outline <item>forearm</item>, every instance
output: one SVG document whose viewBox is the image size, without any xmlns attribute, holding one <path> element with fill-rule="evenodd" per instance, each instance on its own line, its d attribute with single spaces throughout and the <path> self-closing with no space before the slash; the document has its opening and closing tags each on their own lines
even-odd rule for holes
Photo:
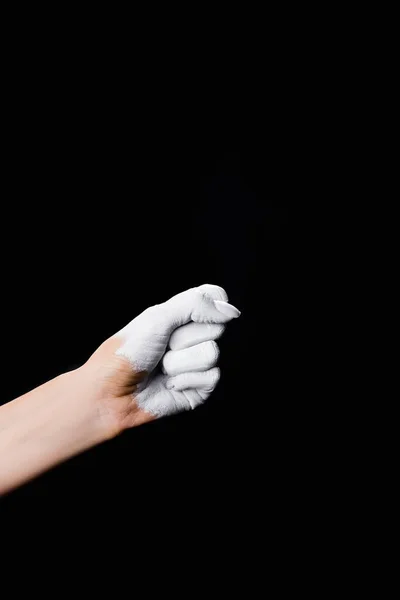
<svg viewBox="0 0 400 600">
<path fill-rule="evenodd" d="M 12 489 L 61 462 L 107 439 L 107 431 L 96 402 L 81 370 L 79 369 L 55 378 L 36 389 L 5 405 L 0 408 L 0 495 Z"/>
</svg>

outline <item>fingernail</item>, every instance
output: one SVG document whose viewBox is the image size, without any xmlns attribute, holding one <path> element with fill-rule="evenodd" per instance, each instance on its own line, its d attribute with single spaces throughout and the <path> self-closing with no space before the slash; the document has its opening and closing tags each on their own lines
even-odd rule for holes
<svg viewBox="0 0 400 600">
<path fill-rule="evenodd" d="M 218 300 L 214 301 L 217 309 L 222 313 L 231 318 L 238 318 L 241 314 L 241 313 L 237 308 L 230 304 L 226 302 Z"/>
<path fill-rule="evenodd" d="M 170 380 L 167 380 L 166 384 L 165 384 L 167 389 L 173 389 L 175 387 L 173 382 L 170 378 Z"/>
</svg>

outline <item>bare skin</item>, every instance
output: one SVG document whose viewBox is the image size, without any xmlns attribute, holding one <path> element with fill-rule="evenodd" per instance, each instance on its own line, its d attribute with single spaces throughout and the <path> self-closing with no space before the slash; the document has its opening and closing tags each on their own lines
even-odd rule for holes
<svg viewBox="0 0 400 600">
<path fill-rule="evenodd" d="M 144 373 L 136 373 L 126 359 L 114 355 L 114 351 L 121 343 L 119 339 L 111 338 L 102 344 L 86 364 L 74 371 L 61 375 L 0 408 L 0 494 L 3 494 L 61 462 L 91 447 L 116 436 L 126 429 L 151 421 L 156 417 L 138 408 L 134 396 L 137 385 L 144 377 Z"/>
<path fill-rule="evenodd" d="M 107 429 L 111 428 L 111 437 L 119 434 L 126 429 L 152 421 L 155 417 L 138 407 L 135 398 L 137 386 L 147 375 L 146 371 L 137 372 L 133 370 L 131 364 L 123 357 L 114 354 L 121 344 L 121 340 L 117 338 L 109 338 L 96 351 L 85 366 L 90 379 L 98 382 L 98 393 L 97 404 L 105 422 Z"/>
</svg>

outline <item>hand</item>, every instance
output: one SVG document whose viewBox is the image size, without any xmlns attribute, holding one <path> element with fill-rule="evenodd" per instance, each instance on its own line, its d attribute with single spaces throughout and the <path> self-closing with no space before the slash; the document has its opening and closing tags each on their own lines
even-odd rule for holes
<svg viewBox="0 0 400 600">
<path fill-rule="evenodd" d="M 218 382 L 219 372 L 217 367 L 218 349 L 215 340 L 222 334 L 226 323 L 241 313 L 227 302 L 226 292 L 218 286 L 204 285 L 179 294 L 162 304 L 149 308 L 114 336 L 104 342 L 82 367 L 59 376 L 0 408 L 0 495 L 12 489 L 61 462 L 120 433 L 125 429 L 160 417 L 195 407 L 206 400 Z"/>
<path fill-rule="evenodd" d="M 92 381 L 96 390 L 99 412 L 110 430 L 110 436 L 117 434 L 127 428 L 164 416 L 195 408 L 207 399 L 218 383 L 220 374 L 216 365 L 219 353 L 216 341 L 223 333 L 226 323 L 240 315 L 239 311 L 227 302 L 227 294 L 221 287 L 206 284 L 179 294 L 164 303 L 147 309 L 114 336 L 103 343 L 83 367 L 86 381 Z"/>
</svg>

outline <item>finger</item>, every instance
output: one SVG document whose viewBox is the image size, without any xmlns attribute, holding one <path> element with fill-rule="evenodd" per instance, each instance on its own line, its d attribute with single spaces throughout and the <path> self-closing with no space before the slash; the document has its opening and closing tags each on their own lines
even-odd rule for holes
<svg viewBox="0 0 400 600">
<path fill-rule="evenodd" d="M 167 351 L 162 360 L 162 366 L 164 373 L 170 376 L 174 376 L 183 373 L 193 371 L 205 371 L 215 366 L 218 360 L 219 354 L 219 349 L 216 341 L 207 341 L 192 347 L 176 351 Z"/>
<path fill-rule="evenodd" d="M 206 293 L 210 296 L 215 300 L 219 300 L 221 301 L 228 302 L 228 296 L 226 291 L 221 287 L 216 285 L 210 284 L 204 284 L 196 288 L 200 291 L 202 291 Z"/>
<path fill-rule="evenodd" d="M 197 389 L 211 392 L 215 388 L 219 381 L 220 377 L 220 370 L 217 366 L 206 371 L 198 372 L 188 372 L 180 374 L 176 376 L 170 377 L 166 380 L 166 387 L 169 389 L 173 389 L 177 391 L 181 391 L 189 389 Z"/>
<path fill-rule="evenodd" d="M 240 316 L 240 311 L 229 303 L 221 300 L 215 300 L 204 290 L 197 288 L 192 288 L 177 295 L 158 307 L 160 311 L 165 329 L 171 332 L 176 328 L 192 321 L 199 323 L 225 323 Z"/>
<path fill-rule="evenodd" d="M 195 409 L 198 405 L 202 404 L 207 398 L 209 394 L 204 394 L 204 397 L 200 394 L 198 390 L 192 389 L 188 389 L 181 392 L 179 393 L 183 394 L 191 408 L 191 409 Z M 180 394 L 175 392 L 175 396 L 176 395 Z"/>
<path fill-rule="evenodd" d="M 191 405 L 185 395 L 181 392 L 171 390 L 173 394 L 173 402 L 171 402 L 171 392 L 167 390 L 165 385 L 167 378 L 160 373 L 151 379 L 151 383 L 135 395 L 135 399 L 140 409 L 144 410 L 157 417 L 178 413 L 190 409 Z"/>
<path fill-rule="evenodd" d="M 176 329 L 172 334 L 169 343 L 169 347 L 174 350 L 181 349 L 192 346 L 205 341 L 218 339 L 223 333 L 225 328 L 223 324 L 204 324 L 191 322 Z M 222 287 L 210 284 L 204 284 L 196 288 L 200 291 L 204 292 L 215 300 L 228 302 L 228 296 L 226 292 Z"/>
<path fill-rule="evenodd" d="M 191 322 L 176 329 L 172 334 L 169 341 L 169 346 L 171 350 L 179 350 L 193 346 L 205 341 L 215 340 L 221 337 L 225 329 L 225 324 L 204 324 Z"/>
<path fill-rule="evenodd" d="M 152 306 L 146 310 L 115 334 L 126 338 L 134 334 L 137 338 L 147 337 L 147 334 L 155 332 L 159 335 L 170 335 L 176 328 L 192 321 L 200 323 L 225 323 L 240 316 L 240 311 L 225 301 L 216 298 L 228 298 L 224 289 L 210 284 L 205 284 L 196 288 L 192 288 L 174 296 L 162 304 Z"/>
</svg>

